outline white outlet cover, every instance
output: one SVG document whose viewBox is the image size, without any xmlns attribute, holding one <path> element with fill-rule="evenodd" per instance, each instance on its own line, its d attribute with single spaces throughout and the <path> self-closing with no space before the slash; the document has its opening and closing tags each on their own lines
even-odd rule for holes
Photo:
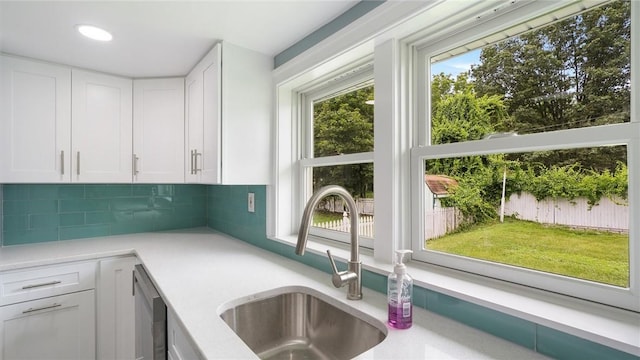
<svg viewBox="0 0 640 360">
<path fill-rule="evenodd" d="M 253 213 L 255 212 L 255 194 L 250 192 L 249 194 L 248 192 L 248 212 Z"/>
</svg>

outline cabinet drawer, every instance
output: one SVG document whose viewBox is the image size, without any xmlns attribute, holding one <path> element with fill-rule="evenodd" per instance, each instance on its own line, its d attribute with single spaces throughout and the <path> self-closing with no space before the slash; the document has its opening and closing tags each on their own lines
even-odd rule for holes
<svg viewBox="0 0 640 360">
<path fill-rule="evenodd" d="M 21 270 L 11 271 L 0 273 L 0 306 L 10 304 L 46 297 L 95 288 L 95 270 L 96 266 L 95 262 L 86 262 L 82 263 L 78 263 L 50 266 L 46 266 Z"/>
</svg>

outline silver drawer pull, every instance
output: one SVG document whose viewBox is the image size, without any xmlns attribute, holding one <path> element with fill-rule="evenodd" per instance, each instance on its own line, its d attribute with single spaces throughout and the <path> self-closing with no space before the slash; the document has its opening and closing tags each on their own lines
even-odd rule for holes
<svg viewBox="0 0 640 360">
<path fill-rule="evenodd" d="M 23 290 L 41 287 L 59 284 L 62 282 L 60 281 L 52 281 L 50 282 L 38 284 L 28 285 L 22 287 Z"/>
<path fill-rule="evenodd" d="M 54 303 L 53 305 L 36 308 L 30 308 L 21 312 L 24 314 L 44 310 L 56 308 L 63 306 L 60 304 Z"/>
</svg>

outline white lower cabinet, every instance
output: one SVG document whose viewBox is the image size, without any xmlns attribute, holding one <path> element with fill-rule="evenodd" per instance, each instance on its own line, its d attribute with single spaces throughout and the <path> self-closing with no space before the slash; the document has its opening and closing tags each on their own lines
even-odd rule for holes
<svg viewBox="0 0 640 360">
<path fill-rule="evenodd" d="M 52 360 L 96 359 L 96 327 L 95 262 L 67 263 L 0 272 L 0 360 L 27 359 L 39 360 L 43 359 Z"/>
<path fill-rule="evenodd" d="M 0 360 L 87 360 L 91 359 L 106 360 L 135 360 L 135 304 L 132 287 L 134 265 L 139 262 L 135 256 L 103 258 L 98 261 L 59 264 L 0 272 Z M 203 358 L 173 312 L 167 309 L 167 358 L 173 360 L 197 360 Z"/>
<path fill-rule="evenodd" d="M 190 338 L 177 320 L 176 316 L 172 311 L 168 309 L 167 314 L 167 333 L 168 359 L 173 360 L 195 360 L 202 359 L 198 351 L 192 343 Z"/>
<path fill-rule="evenodd" d="M 52 360 L 95 359 L 95 308 L 94 289 L 25 302 L 0 307 L 0 360 L 25 359 L 31 359 L 35 360 L 46 359 Z"/>
<path fill-rule="evenodd" d="M 132 289 L 132 275 L 137 259 L 133 256 L 105 259 L 99 261 L 97 290 L 97 360 L 133 360 L 135 356 L 135 304 Z"/>
</svg>

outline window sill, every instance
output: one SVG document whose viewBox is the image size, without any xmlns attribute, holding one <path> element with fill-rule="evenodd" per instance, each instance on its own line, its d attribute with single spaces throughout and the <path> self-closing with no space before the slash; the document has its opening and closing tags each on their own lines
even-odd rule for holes
<svg viewBox="0 0 640 360">
<path fill-rule="evenodd" d="M 640 356 L 640 313 L 621 309 L 515 284 L 484 277 L 438 266 L 413 261 L 408 264 L 408 273 L 412 276 L 417 287 L 433 291 L 512 316 L 618 350 Z M 306 250 L 325 257 L 327 248 L 337 260 L 345 262 L 349 259 L 350 254 L 347 246 L 310 238 Z M 387 277 L 393 265 L 375 260 L 371 250 L 361 249 L 360 256 L 364 269 Z M 296 241 L 295 236 L 281 236 L 272 240 L 295 247 Z"/>
</svg>

